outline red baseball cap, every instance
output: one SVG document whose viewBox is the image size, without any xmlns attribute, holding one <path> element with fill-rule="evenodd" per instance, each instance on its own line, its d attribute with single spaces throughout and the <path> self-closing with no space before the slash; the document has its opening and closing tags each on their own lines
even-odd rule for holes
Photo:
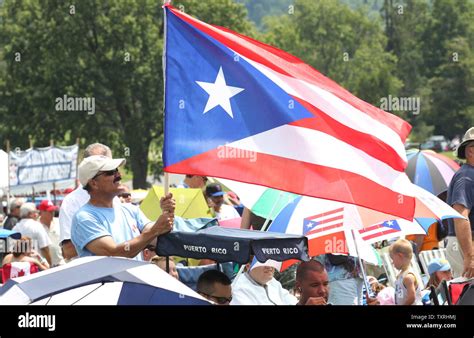
<svg viewBox="0 0 474 338">
<path fill-rule="evenodd" d="M 38 210 L 43 211 L 53 212 L 58 210 L 59 208 L 53 204 L 50 200 L 44 200 L 39 204 L 38 209 Z"/>
</svg>

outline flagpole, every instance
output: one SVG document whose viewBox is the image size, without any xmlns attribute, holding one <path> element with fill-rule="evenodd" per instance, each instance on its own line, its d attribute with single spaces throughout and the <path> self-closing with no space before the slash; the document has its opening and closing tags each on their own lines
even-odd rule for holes
<svg viewBox="0 0 474 338">
<path fill-rule="evenodd" d="M 282 196 L 283 196 L 283 192 L 281 191 L 280 190 L 279 194 L 278 198 L 277 198 L 275 203 L 274 203 L 270 212 L 267 216 L 267 217 L 260 231 L 266 231 L 268 227 L 270 221 L 274 211 L 276 207 L 280 201 Z M 245 264 L 240 267 L 240 268 L 234 279 L 235 280 L 242 274 L 245 267 Z M 250 209 L 249 210 L 251 213 Z"/>
<path fill-rule="evenodd" d="M 165 197 L 169 192 L 169 173 L 165 172 L 164 175 L 164 191 Z"/>
<path fill-rule="evenodd" d="M 7 213 L 9 216 L 10 212 L 10 200 L 11 196 L 10 195 L 10 142 L 8 139 L 6 142 L 6 147 L 8 158 L 8 162 L 7 167 L 8 165 L 7 172 L 8 178 L 7 197 Z"/>
<path fill-rule="evenodd" d="M 55 206 L 57 201 L 56 194 L 56 181 L 54 181 L 53 184 L 53 203 Z M 54 140 L 52 139 L 50 139 L 50 148 L 54 148 Z"/>
<path fill-rule="evenodd" d="M 366 288 L 367 297 L 367 301 L 368 301 L 369 289 L 370 286 L 368 284 L 365 269 L 363 265 L 362 260 L 359 253 L 357 241 L 354 233 L 354 229 L 352 227 L 351 231 L 352 237 L 353 238 L 356 252 L 358 258 L 362 273 L 363 277 L 364 284 Z"/>
<path fill-rule="evenodd" d="M 77 188 L 79 184 L 78 183 L 78 174 L 79 158 L 80 140 L 80 139 L 78 136 L 76 139 L 77 150 L 76 165 L 76 176 L 74 180 L 74 189 L 76 189 Z"/>
<path fill-rule="evenodd" d="M 163 50 L 163 58 L 162 63 L 163 67 L 163 82 L 164 86 L 163 97 L 163 134 L 165 131 L 165 118 L 166 96 L 166 56 L 167 34 L 167 19 L 166 10 L 165 6 L 171 5 L 171 0 L 163 0 L 164 20 L 164 27 Z M 169 192 L 169 173 L 164 172 L 164 191 L 165 197 Z"/>
<path fill-rule="evenodd" d="M 165 6 L 171 4 L 171 0 L 163 0 L 164 20 L 164 27 L 163 50 L 163 57 L 162 61 L 164 90 L 163 93 L 163 134 L 165 130 L 165 110 L 166 88 L 166 47 L 167 25 L 167 19 L 166 10 Z M 166 196 L 169 192 L 169 173 L 164 172 L 164 195 Z M 166 272 L 169 273 L 169 255 L 166 258 Z M 163 145 L 164 147 L 164 142 Z"/>
</svg>

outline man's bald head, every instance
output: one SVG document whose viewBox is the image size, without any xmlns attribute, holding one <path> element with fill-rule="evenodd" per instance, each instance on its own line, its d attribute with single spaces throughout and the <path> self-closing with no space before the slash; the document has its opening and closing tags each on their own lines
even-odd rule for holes
<svg viewBox="0 0 474 338">
<path fill-rule="evenodd" d="M 323 264 L 318 261 L 314 260 L 311 260 L 307 262 L 303 262 L 298 266 L 296 274 L 296 280 L 302 281 L 301 280 L 305 279 L 306 274 L 310 271 L 318 272 L 320 273 L 325 272 L 325 268 Z"/>
<path fill-rule="evenodd" d="M 99 143 L 93 143 L 86 147 L 84 151 L 84 158 L 86 158 L 95 155 L 99 155 L 106 156 L 112 158 L 112 154 L 111 149 L 107 146 L 103 144 Z"/>
</svg>

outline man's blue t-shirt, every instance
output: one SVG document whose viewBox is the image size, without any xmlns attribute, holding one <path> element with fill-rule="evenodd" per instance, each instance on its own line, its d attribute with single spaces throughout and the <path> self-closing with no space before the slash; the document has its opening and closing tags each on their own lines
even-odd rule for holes
<svg viewBox="0 0 474 338">
<path fill-rule="evenodd" d="M 71 235 L 71 239 L 80 257 L 95 255 L 86 248 L 87 244 L 96 239 L 105 236 L 111 236 L 117 245 L 139 236 L 145 225 L 150 222 L 136 206 L 129 204 L 114 204 L 113 208 L 96 207 L 88 203 L 81 207 L 74 216 L 72 222 Z M 133 259 L 142 260 L 141 253 Z"/>
<path fill-rule="evenodd" d="M 460 204 L 470 210 L 469 215 L 471 230 L 474 237 L 474 167 L 465 163 L 455 174 L 452 179 L 448 189 L 447 203 L 451 206 L 455 204 Z M 453 219 L 448 219 L 449 229 L 448 236 L 455 236 L 455 232 Z"/>
</svg>

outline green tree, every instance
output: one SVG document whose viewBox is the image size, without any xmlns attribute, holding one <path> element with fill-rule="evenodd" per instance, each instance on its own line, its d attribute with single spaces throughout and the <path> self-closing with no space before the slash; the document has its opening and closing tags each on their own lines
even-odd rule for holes
<svg viewBox="0 0 474 338">
<path fill-rule="evenodd" d="M 403 0 L 399 1 L 385 0 L 382 12 L 381 10 L 385 25 L 385 31 L 388 39 L 387 44 L 387 51 L 392 52 L 397 56 L 398 61 L 396 71 L 397 76 L 403 81 L 403 85 L 400 96 L 410 96 L 417 95 L 420 86 L 424 85 L 427 79 L 424 77 L 425 69 L 425 62 L 423 52 L 421 46 L 424 42 L 424 36 L 426 28 L 431 19 L 431 13 L 427 0 Z"/>
<path fill-rule="evenodd" d="M 267 16 L 275 16 L 281 15 L 288 12 L 291 8 L 294 2 L 293 0 L 236 0 L 236 2 L 241 3 L 245 5 L 248 11 L 249 15 L 249 19 L 255 23 L 259 29 L 263 29 L 263 18 Z"/>
<path fill-rule="evenodd" d="M 70 143 L 79 137 L 83 145 L 91 142 L 100 141 L 113 147 L 115 156 L 129 156 L 128 164 L 133 172 L 133 185 L 137 188 L 146 187 L 149 148 L 152 140 L 160 140 L 163 132 L 163 80 L 162 75 L 163 13 L 160 1 L 150 0 L 86 0 L 69 4 L 48 0 L 41 2 L 34 0 L 10 0 L 0 8 L 0 106 L 2 114 L 0 142 L 10 138 L 14 146 L 26 147 L 29 135 L 37 145 L 48 145 L 51 138 L 60 143 Z M 189 13 L 196 13 L 201 19 L 213 24 L 219 24 L 246 33 L 252 32 L 253 26 L 245 19 L 247 14 L 244 6 L 229 0 L 216 0 L 211 3 L 190 0 L 180 2 Z M 72 97 L 86 97 L 95 99 L 95 114 L 89 114 L 85 111 L 56 111 L 56 99 L 66 95 Z M 2 69 L 2 56 L 5 64 Z"/>
<path fill-rule="evenodd" d="M 176 0 L 172 2 L 176 8 L 180 9 L 186 13 L 207 23 L 219 26 L 222 26 L 248 36 L 253 36 L 256 32 L 255 27 L 247 18 L 248 15 L 247 10 L 244 5 L 231 0 L 215 0 L 211 1 L 193 0 Z"/>
<path fill-rule="evenodd" d="M 268 32 L 265 37 L 267 42 L 293 54 L 342 85 L 359 97 L 375 105 L 380 105 L 380 99 L 390 94 L 396 95 L 402 83 L 394 74 L 397 59 L 391 54 L 385 51 L 386 39 L 380 21 L 369 18 L 364 8 L 353 10 L 348 6 L 337 1 L 329 0 L 314 1 L 308 0 L 297 0 L 294 5 L 295 13 L 281 17 L 266 18 L 265 22 L 268 27 Z"/>
<path fill-rule="evenodd" d="M 430 100 L 431 108 L 426 118 L 427 122 L 434 125 L 436 133 L 442 134 L 451 137 L 458 135 L 462 135 L 468 127 L 473 125 L 474 115 L 474 53 L 466 38 L 461 37 L 457 37 L 445 43 L 446 51 L 445 60 L 437 69 L 436 75 L 429 80 L 429 84 L 431 92 Z"/>
<path fill-rule="evenodd" d="M 463 134 L 472 123 L 473 119 L 472 115 L 474 103 L 473 97 L 474 89 L 474 25 L 472 19 L 474 15 L 474 2 L 466 0 L 434 0 L 431 18 L 425 30 L 422 48 L 423 48 L 425 63 L 424 67 L 426 76 L 430 78 L 426 86 L 430 87 L 425 91 L 429 94 L 429 108 L 425 118 L 426 122 L 435 126 L 435 133 L 452 137 Z"/>
<path fill-rule="evenodd" d="M 398 59 L 396 74 L 403 81 L 402 96 L 413 96 L 421 98 L 421 110 L 420 115 L 406 117 L 414 125 L 415 133 L 419 141 L 425 141 L 419 138 L 427 133 L 430 127 L 434 127 L 434 133 L 452 137 L 463 132 L 471 119 L 472 108 L 473 74 L 472 68 L 474 39 L 472 18 L 474 14 L 472 0 L 384 0 L 384 5 L 381 12 L 385 22 L 385 31 L 388 39 L 387 50 L 394 53 Z"/>
<path fill-rule="evenodd" d="M 442 63 L 446 61 L 445 57 L 448 51 L 446 43 L 456 37 L 466 37 L 471 29 L 472 25 L 473 11 L 472 13 L 473 2 L 470 0 L 433 0 L 432 9 L 432 14 L 423 35 L 422 44 L 423 57 L 425 61 L 424 67 L 427 77 L 431 77 L 435 75 L 437 69 Z"/>
</svg>

